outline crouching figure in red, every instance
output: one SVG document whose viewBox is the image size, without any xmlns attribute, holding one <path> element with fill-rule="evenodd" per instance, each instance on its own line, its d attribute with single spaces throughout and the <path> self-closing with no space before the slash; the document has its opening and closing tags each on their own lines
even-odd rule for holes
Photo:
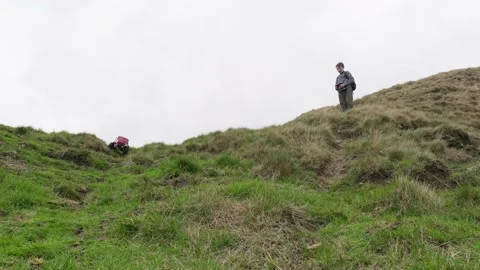
<svg viewBox="0 0 480 270">
<path fill-rule="evenodd" d="M 116 140 L 115 141 L 110 143 L 109 146 L 110 149 L 115 149 L 121 152 L 123 154 L 121 155 L 126 155 L 128 153 L 129 149 L 129 144 L 128 146 L 129 141 L 126 137 L 118 136 Z"/>
</svg>

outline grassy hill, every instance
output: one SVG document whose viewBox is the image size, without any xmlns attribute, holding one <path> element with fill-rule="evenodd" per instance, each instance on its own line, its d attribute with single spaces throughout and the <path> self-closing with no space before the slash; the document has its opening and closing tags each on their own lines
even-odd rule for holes
<svg viewBox="0 0 480 270">
<path fill-rule="evenodd" d="M 397 85 L 357 100 L 353 110 L 343 114 L 337 106 L 313 110 L 288 123 L 259 130 L 233 129 L 192 138 L 179 145 L 151 144 L 132 150 L 128 156 L 122 157 L 108 149 L 105 143 L 91 134 L 47 133 L 27 127 L 0 126 L 0 269 L 354 269 L 479 269 L 480 259 L 480 68 L 471 68 L 438 74 L 418 81 Z"/>
</svg>

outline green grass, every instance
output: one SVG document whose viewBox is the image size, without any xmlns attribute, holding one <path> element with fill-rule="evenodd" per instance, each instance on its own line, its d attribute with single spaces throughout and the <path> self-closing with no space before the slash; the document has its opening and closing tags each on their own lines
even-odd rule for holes
<svg viewBox="0 0 480 270">
<path fill-rule="evenodd" d="M 105 143 L 91 134 L 47 133 L 28 127 L 9 127 L 0 125 L 0 269 L 478 269 L 480 254 L 480 132 L 477 121 L 480 111 L 470 100 L 480 99 L 477 88 L 480 84 L 479 69 L 468 69 L 439 75 L 386 89 L 357 101 L 354 111 L 342 113 L 336 108 L 324 108 L 307 113 L 284 125 L 255 130 L 235 129 L 203 135 L 178 145 L 156 143 L 133 149 L 124 157 L 108 149 Z"/>
</svg>

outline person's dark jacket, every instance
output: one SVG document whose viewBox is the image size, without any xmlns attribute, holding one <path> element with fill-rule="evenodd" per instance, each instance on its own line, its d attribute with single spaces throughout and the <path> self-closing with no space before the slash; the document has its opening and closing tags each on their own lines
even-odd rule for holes
<svg viewBox="0 0 480 270">
<path fill-rule="evenodd" d="M 335 86 L 336 91 L 346 89 L 348 85 L 352 84 L 354 82 L 354 78 L 350 72 L 349 71 L 345 71 L 343 72 L 337 76 Z M 339 90 L 339 86 L 340 84 L 344 84 L 344 88 L 340 89 Z M 347 75 L 348 73 L 348 77 L 347 79 Z"/>
</svg>

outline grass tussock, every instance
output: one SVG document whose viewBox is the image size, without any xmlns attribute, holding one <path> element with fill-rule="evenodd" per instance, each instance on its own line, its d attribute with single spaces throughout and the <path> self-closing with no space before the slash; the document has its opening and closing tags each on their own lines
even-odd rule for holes
<svg viewBox="0 0 480 270">
<path fill-rule="evenodd" d="M 91 154 L 88 150 L 80 149 L 67 149 L 69 150 L 62 151 L 58 151 L 49 153 L 50 157 L 72 162 L 80 166 L 89 166 L 91 163 Z"/>
<path fill-rule="evenodd" d="M 388 208 L 390 211 L 394 211 L 402 215 L 421 215 L 433 213 L 441 209 L 444 203 L 435 191 L 426 185 L 413 180 L 404 176 L 399 176 L 395 182 L 395 188 L 391 198 L 386 198 L 389 203 Z"/>
<path fill-rule="evenodd" d="M 121 237 L 128 239 L 132 239 L 137 238 L 143 241 L 155 243 L 162 245 L 167 245 L 178 240 L 184 236 L 183 226 L 179 219 L 165 217 L 158 214 L 156 215 L 150 215 L 139 218 L 128 218 L 118 221 L 118 222 L 113 234 L 117 234 Z"/>
<path fill-rule="evenodd" d="M 469 207 L 474 207 L 480 205 L 480 189 L 477 187 L 466 185 L 462 186 L 462 188 L 461 186 L 455 195 L 456 202 L 460 204 L 461 205 Z"/>
<path fill-rule="evenodd" d="M 107 153 L 109 150 L 106 142 L 96 137 L 95 135 L 86 133 L 72 134 L 67 132 L 63 131 L 62 132 L 50 133 L 44 138 L 49 141 L 69 147 L 86 149 L 98 152 Z"/>
<path fill-rule="evenodd" d="M 276 180 L 285 177 L 291 176 L 295 172 L 296 168 L 295 160 L 291 156 L 291 154 L 278 150 L 276 151 L 274 150 L 264 155 L 262 159 L 262 163 L 253 170 L 259 176 L 268 179 Z"/>
<path fill-rule="evenodd" d="M 31 127 L 21 126 L 14 129 L 15 134 L 20 135 L 20 136 L 28 134 L 28 133 L 33 131 L 35 130 Z"/>
<path fill-rule="evenodd" d="M 163 177 L 167 179 L 171 178 L 175 178 L 180 176 L 183 174 L 194 174 L 199 173 L 201 169 L 198 163 L 195 159 L 190 157 L 183 156 L 176 158 L 170 159 L 164 162 L 160 167 L 162 171 Z"/>
</svg>

